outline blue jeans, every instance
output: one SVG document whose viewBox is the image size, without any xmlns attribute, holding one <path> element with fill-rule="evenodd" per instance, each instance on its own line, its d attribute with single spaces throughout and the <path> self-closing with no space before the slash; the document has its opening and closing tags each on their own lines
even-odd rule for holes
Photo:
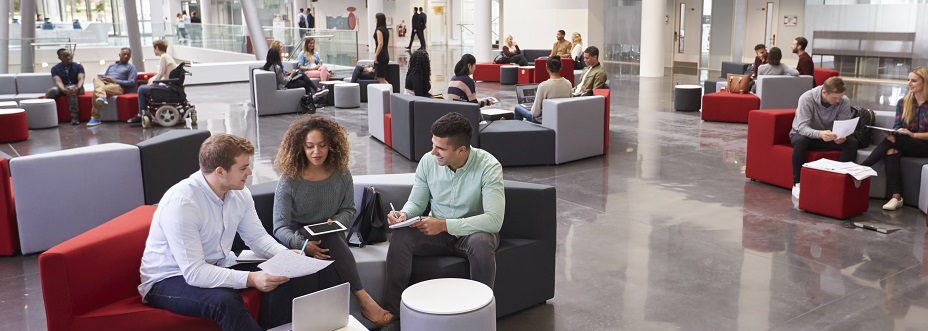
<svg viewBox="0 0 928 331">
<path fill-rule="evenodd" d="M 148 107 L 148 99 L 151 95 L 151 91 L 157 89 L 164 90 L 168 90 L 169 88 L 165 86 L 157 85 L 143 85 L 138 87 L 137 93 L 138 95 L 138 100 L 139 114 L 140 116 L 145 114 Z"/>
<path fill-rule="evenodd" d="M 521 105 L 517 104 L 514 109 L 514 120 L 521 121 L 523 118 L 533 123 L 542 124 L 535 119 L 530 110 L 527 109 Z"/>
<path fill-rule="evenodd" d="M 146 297 L 148 304 L 153 307 L 164 309 L 182 315 L 208 318 L 218 323 L 223 330 L 263 330 L 255 320 L 250 315 L 238 290 L 227 288 L 201 288 L 189 285 L 182 276 L 175 276 L 163 280 L 154 284 Z"/>
</svg>

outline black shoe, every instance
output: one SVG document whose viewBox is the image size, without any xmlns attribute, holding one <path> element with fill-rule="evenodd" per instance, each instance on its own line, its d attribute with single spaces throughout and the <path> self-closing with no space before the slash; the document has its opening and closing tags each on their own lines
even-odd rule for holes
<svg viewBox="0 0 928 331">
<path fill-rule="evenodd" d="M 127 122 L 131 124 L 135 124 L 143 122 L 141 116 L 134 116 L 134 117 L 129 119 Z"/>
<path fill-rule="evenodd" d="M 410 47 L 405 47 L 406 50 L 410 50 L 412 48 Z"/>
</svg>

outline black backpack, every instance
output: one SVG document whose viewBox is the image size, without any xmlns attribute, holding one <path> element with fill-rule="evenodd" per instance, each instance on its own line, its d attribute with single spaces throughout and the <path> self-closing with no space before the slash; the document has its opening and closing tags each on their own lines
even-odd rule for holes
<svg viewBox="0 0 928 331">
<path fill-rule="evenodd" d="M 299 20 L 298 24 L 300 28 L 306 28 L 306 16 L 301 16 L 303 15 L 299 16 Z"/>
<path fill-rule="evenodd" d="M 871 109 L 868 109 L 852 106 L 851 110 L 854 117 L 859 117 L 856 129 L 853 134 L 857 139 L 859 143 L 858 148 L 860 149 L 867 148 L 872 142 L 872 129 L 866 126 L 874 126 L 875 114 Z"/>
<path fill-rule="evenodd" d="M 367 186 L 364 190 L 360 211 L 351 226 L 346 237 L 347 243 L 352 246 L 359 247 L 370 244 L 385 242 L 387 227 L 386 214 L 383 210 L 380 193 L 372 186 Z M 357 230 L 357 241 L 351 238 Z"/>
</svg>

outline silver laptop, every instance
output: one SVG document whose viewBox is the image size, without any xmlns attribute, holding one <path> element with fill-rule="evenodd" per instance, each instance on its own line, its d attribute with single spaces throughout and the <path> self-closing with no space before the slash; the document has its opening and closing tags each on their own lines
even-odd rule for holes
<svg viewBox="0 0 928 331">
<path fill-rule="evenodd" d="M 342 284 L 312 293 L 293 299 L 292 311 L 293 315 L 293 321 L 289 328 L 284 328 L 285 330 L 296 331 L 332 331 L 348 326 L 349 320 L 349 301 L 350 291 L 348 282 Z M 276 328 L 273 330 L 283 331 Z"/>
<path fill-rule="evenodd" d="M 516 97 L 519 104 L 527 109 L 531 109 L 535 99 L 538 84 L 520 84 L 515 86 Z"/>
</svg>

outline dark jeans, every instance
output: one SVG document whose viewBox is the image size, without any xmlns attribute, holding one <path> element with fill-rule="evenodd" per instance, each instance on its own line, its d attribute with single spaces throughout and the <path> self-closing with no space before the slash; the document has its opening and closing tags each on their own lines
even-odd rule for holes
<svg viewBox="0 0 928 331">
<path fill-rule="evenodd" d="M 169 90 L 168 86 L 156 85 L 143 85 L 138 87 L 137 95 L 138 93 L 138 99 L 139 117 L 145 114 L 148 107 L 148 99 L 151 95 L 151 91 L 156 89 L 161 90 Z"/>
<path fill-rule="evenodd" d="M 426 48 L 424 35 L 424 31 L 421 29 L 416 31 L 416 34 L 420 43 L 420 47 L 421 49 L 425 49 Z"/>
<path fill-rule="evenodd" d="M 515 63 L 521 66 L 527 66 L 528 62 L 522 54 L 514 54 L 513 56 L 509 57 L 509 62 L 511 63 Z"/>
<path fill-rule="evenodd" d="M 887 139 L 883 140 L 871 153 L 868 157 L 861 165 L 872 166 L 881 160 L 885 159 L 885 167 L 887 184 L 886 191 L 887 195 L 897 194 L 901 194 L 901 171 L 900 160 L 902 156 L 919 157 L 928 157 L 928 141 L 917 139 L 907 135 L 895 135 L 895 142 L 892 142 Z M 896 149 L 898 153 L 891 155 L 885 155 L 889 149 Z"/>
<path fill-rule="evenodd" d="M 346 242 L 344 232 L 336 232 L 316 236 L 312 236 L 301 227 L 299 231 L 303 236 L 311 241 L 316 241 L 321 240 L 319 247 L 330 250 L 324 254 L 329 255 L 333 263 L 324 270 L 333 270 L 340 281 L 336 284 L 330 285 L 337 285 L 345 282 L 349 282 L 352 293 L 364 289 L 357 270 L 355 259 Z M 302 247 L 291 247 L 289 248 L 298 250 Z"/>
<path fill-rule="evenodd" d="M 527 109 L 521 105 L 517 104 L 514 109 L 514 120 L 521 121 L 523 118 L 533 123 L 542 124 L 535 119 L 530 110 Z"/>
<path fill-rule="evenodd" d="M 438 235 L 430 236 L 421 233 L 418 229 L 407 227 L 393 230 L 386 262 L 387 270 L 385 296 L 385 309 L 399 317 L 402 291 L 409 285 L 412 269 L 413 256 L 446 256 L 451 255 L 465 258 L 469 261 L 470 278 L 494 288 L 496 269 L 496 261 L 495 254 L 499 244 L 499 234 L 480 232 L 458 238 L 444 232 Z"/>
<path fill-rule="evenodd" d="M 371 80 L 375 79 L 374 74 L 365 72 L 364 71 L 365 66 L 356 66 L 352 74 L 350 83 L 357 83 L 359 79 Z"/>
<path fill-rule="evenodd" d="M 305 89 L 305 94 L 309 95 L 314 93 L 319 90 L 319 87 L 315 85 L 310 78 L 305 75 L 298 74 L 284 86 L 288 89 L 301 88 Z"/>
<path fill-rule="evenodd" d="M 79 87 L 78 93 L 74 95 L 67 95 L 60 91 L 57 86 L 51 88 L 46 91 L 46 99 L 53 99 L 64 94 L 67 98 L 69 105 L 69 109 L 71 114 L 71 118 L 75 120 L 78 119 L 79 110 L 78 105 L 78 96 L 84 93 L 84 87 Z M 67 85 L 66 88 L 76 87 L 76 85 Z"/>
<path fill-rule="evenodd" d="M 793 146 L 792 162 L 793 178 L 793 184 L 800 183 L 800 174 L 802 166 L 806 161 L 808 151 L 813 150 L 841 150 L 839 161 L 844 162 L 852 162 L 856 161 L 857 151 L 859 143 L 853 135 L 847 137 L 846 141 L 842 144 L 838 144 L 833 141 L 829 142 L 819 139 L 814 139 L 798 134 L 790 135 L 790 139 Z"/>
</svg>

